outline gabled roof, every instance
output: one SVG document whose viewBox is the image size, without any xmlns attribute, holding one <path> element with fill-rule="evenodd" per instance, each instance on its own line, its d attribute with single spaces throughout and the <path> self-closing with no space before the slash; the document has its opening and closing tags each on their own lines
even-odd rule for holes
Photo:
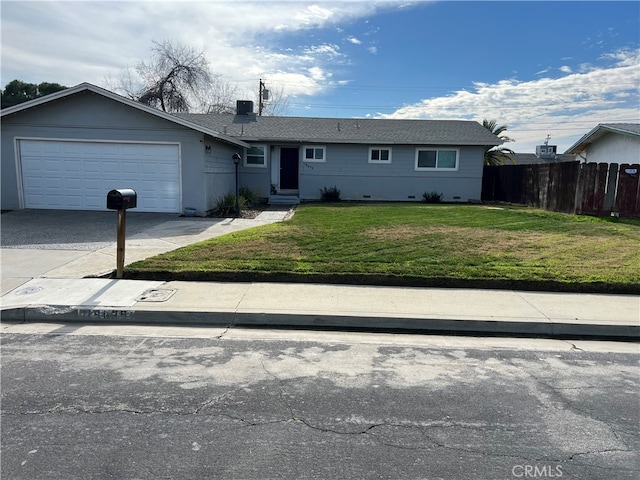
<svg viewBox="0 0 640 480">
<path fill-rule="evenodd" d="M 81 83 L 81 84 L 35 99 L 4 109 L 0 111 L 0 118 L 41 105 L 55 101 L 86 91 L 92 92 L 120 103 L 180 125 L 203 133 L 211 136 L 217 139 L 237 146 L 248 147 L 248 144 L 240 139 L 233 138 L 211 129 L 207 128 L 200 124 L 193 123 L 188 120 L 153 108 L 89 83 Z"/>
<path fill-rule="evenodd" d="M 566 151 L 565 154 L 577 154 L 586 149 L 588 145 L 593 143 L 607 133 L 613 133 L 640 138 L 640 124 L 624 123 L 612 123 L 610 124 L 599 124 Z"/>
<path fill-rule="evenodd" d="M 367 119 L 261 116 L 254 115 L 167 113 L 145 105 L 89 83 L 83 83 L 76 86 L 5 109 L 0 111 L 0 118 L 9 115 L 87 91 L 97 94 L 136 109 L 206 134 L 225 142 L 248 148 L 248 142 L 264 141 L 279 142 L 382 144 L 449 145 L 496 146 L 504 142 L 476 121 L 441 120 Z"/>
<path fill-rule="evenodd" d="M 246 141 L 283 142 L 376 144 L 451 145 L 496 146 L 504 142 L 476 121 L 438 120 L 372 119 L 340 118 L 290 117 L 221 114 L 191 114 L 181 113 L 174 115 L 183 119 Z"/>
</svg>

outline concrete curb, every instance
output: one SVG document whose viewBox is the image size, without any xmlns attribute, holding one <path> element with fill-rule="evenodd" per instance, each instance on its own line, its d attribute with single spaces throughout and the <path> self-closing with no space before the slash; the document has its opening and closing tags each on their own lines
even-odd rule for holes
<svg viewBox="0 0 640 480">
<path fill-rule="evenodd" d="M 604 324 L 567 323 L 547 321 L 503 321 L 436 318 L 432 319 L 405 317 L 384 317 L 307 313 L 295 314 L 228 311 L 153 311 L 127 308 L 97 308 L 52 306 L 15 307 L 2 310 L 2 321 L 14 323 L 41 322 L 68 323 L 90 323 L 166 325 L 186 325 L 240 327 L 320 329 L 407 332 L 433 334 L 451 333 L 490 336 L 531 336 L 553 338 L 581 338 L 629 341 L 640 341 L 640 326 Z"/>
</svg>

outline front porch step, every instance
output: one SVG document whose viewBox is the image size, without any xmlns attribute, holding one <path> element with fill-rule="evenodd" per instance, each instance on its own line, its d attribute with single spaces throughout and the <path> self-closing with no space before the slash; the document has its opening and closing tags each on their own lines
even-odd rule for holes
<svg viewBox="0 0 640 480">
<path fill-rule="evenodd" d="M 301 202 L 297 195 L 270 195 L 268 202 L 269 205 L 297 205 Z"/>
</svg>

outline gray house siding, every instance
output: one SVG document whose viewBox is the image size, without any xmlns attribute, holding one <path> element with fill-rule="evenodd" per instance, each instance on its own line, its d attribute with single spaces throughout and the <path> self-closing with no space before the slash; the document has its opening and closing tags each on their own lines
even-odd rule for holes
<svg viewBox="0 0 640 480">
<path fill-rule="evenodd" d="M 307 162 L 301 160 L 300 175 L 300 200 L 316 200 L 320 198 L 320 190 L 325 187 L 336 187 L 341 190 L 341 197 L 346 200 L 373 200 L 420 201 L 423 193 L 435 191 L 442 193 L 444 201 L 474 201 L 480 199 L 484 148 L 475 146 L 468 147 L 415 145 L 400 145 L 382 146 L 391 149 L 392 161 L 388 164 L 369 163 L 369 148 L 377 145 L 326 145 L 326 162 Z M 415 171 L 416 148 L 450 149 L 455 147 L 459 152 L 457 171 Z"/>
<path fill-rule="evenodd" d="M 206 135 L 205 144 L 206 148 L 204 158 L 204 174 L 191 186 L 202 185 L 204 193 L 205 203 L 204 208 L 191 207 L 185 204 L 185 208 L 195 208 L 198 214 L 204 214 L 214 209 L 218 199 L 227 194 L 231 194 L 235 193 L 235 165 L 232 159 L 233 154 L 239 151 L 241 155 L 243 150 L 232 146 L 215 141 L 216 140 Z"/>
<path fill-rule="evenodd" d="M 217 142 L 208 136 L 204 144 L 212 149 L 205 154 L 204 188 L 206 201 L 205 212 L 214 209 L 217 200 L 227 194 L 235 194 L 235 165 L 232 159 L 233 153 L 239 153 L 243 159 L 246 158 L 246 149 Z M 238 165 L 239 188 L 248 188 L 260 198 L 265 199 L 269 198 L 271 182 L 270 177 L 271 151 L 267 147 L 266 167 L 250 167 L 244 165 L 244 160 Z"/>
<path fill-rule="evenodd" d="M 241 163 L 239 168 L 240 182 L 240 187 L 244 187 L 249 189 L 256 194 L 258 198 L 266 199 L 269 197 L 271 184 L 271 173 L 273 154 L 273 148 L 267 144 L 263 143 L 258 143 L 261 145 L 266 145 L 266 167 L 254 167 L 244 166 L 244 162 Z M 237 152 L 242 155 L 243 159 L 246 158 L 246 150 L 241 149 Z"/>
<path fill-rule="evenodd" d="M 208 207 L 203 181 L 205 168 L 204 134 L 143 112 L 91 92 L 81 92 L 73 96 L 41 105 L 3 117 L 2 122 L 2 208 L 14 209 L 20 207 L 18 185 L 21 181 L 17 167 L 16 138 L 137 142 L 159 142 L 179 144 L 182 177 L 181 184 L 182 206 L 194 208 L 199 211 L 205 211 Z"/>
</svg>

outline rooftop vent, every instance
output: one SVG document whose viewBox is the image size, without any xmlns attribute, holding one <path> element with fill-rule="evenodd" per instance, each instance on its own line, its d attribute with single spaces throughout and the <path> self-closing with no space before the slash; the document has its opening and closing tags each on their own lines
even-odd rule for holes
<svg viewBox="0 0 640 480">
<path fill-rule="evenodd" d="M 536 156 L 540 158 L 555 158 L 557 151 L 557 146 L 553 145 L 548 145 L 540 145 L 536 146 Z"/>
<path fill-rule="evenodd" d="M 248 115 L 252 113 L 253 113 L 253 101 L 243 100 L 237 100 L 236 111 L 237 115 Z"/>
<path fill-rule="evenodd" d="M 548 135 L 543 145 L 536 146 L 536 156 L 539 158 L 546 158 L 555 159 L 557 151 L 557 146 L 548 144 L 551 137 L 552 136 Z"/>
</svg>

